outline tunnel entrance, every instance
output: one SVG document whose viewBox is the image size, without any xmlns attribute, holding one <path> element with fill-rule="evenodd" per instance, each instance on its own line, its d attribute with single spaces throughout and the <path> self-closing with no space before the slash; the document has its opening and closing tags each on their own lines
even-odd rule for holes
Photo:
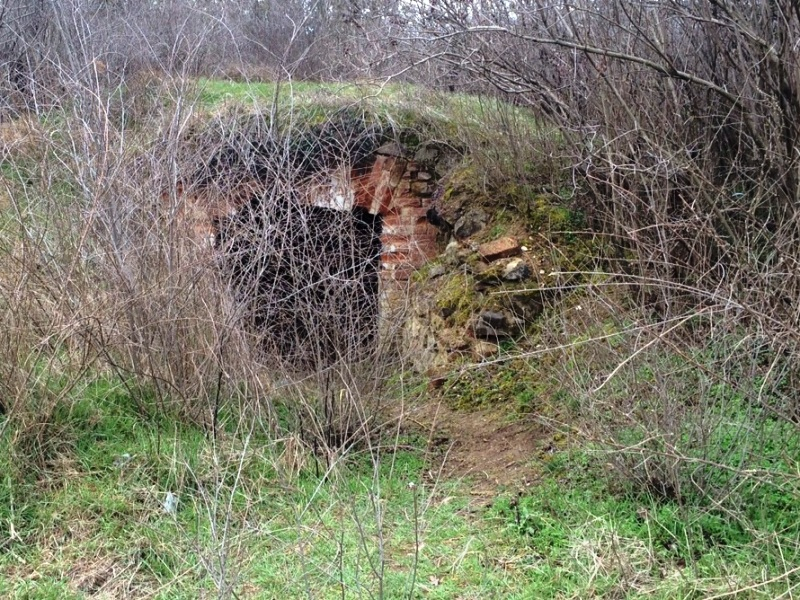
<svg viewBox="0 0 800 600">
<path fill-rule="evenodd" d="M 307 371 L 324 369 L 340 361 L 350 363 L 366 359 L 374 352 L 378 338 L 379 297 L 382 217 L 357 206 L 348 210 L 308 204 L 297 193 L 280 196 L 254 195 L 231 216 L 219 224 L 215 244 L 223 258 L 225 273 L 247 329 L 257 337 L 259 345 L 270 359 L 279 361 L 285 369 Z"/>
<path fill-rule="evenodd" d="M 340 361 L 362 360 L 374 350 L 379 332 L 379 286 L 403 281 L 437 251 L 437 230 L 428 220 L 444 151 L 434 144 L 403 145 L 403 133 L 348 109 L 328 116 L 324 123 L 284 131 L 258 114 L 230 122 L 217 121 L 194 140 L 186 178 L 181 181 L 185 212 L 200 221 L 194 230 L 213 243 L 245 327 L 260 339 L 260 346 L 271 356 L 293 369 L 318 370 Z"/>
</svg>

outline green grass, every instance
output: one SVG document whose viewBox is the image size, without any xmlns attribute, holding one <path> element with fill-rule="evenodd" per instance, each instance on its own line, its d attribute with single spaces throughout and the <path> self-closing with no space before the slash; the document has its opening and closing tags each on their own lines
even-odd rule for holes
<svg viewBox="0 0 800 600">
<path fill-rule="evenodd" d="M 541 477 L 521 495 L 499 495 L 489 510 L 475 509 L 469 481 L 437 480 L 437 467 L 419 438 L 403 438 L 401 449 L 355 450 L 335 457 L 329 473 L 324 458 L 302 450 L 304 468 L 292 475 L 281 457 L 286 445 L 229 413 L 216 440 L 199 428 L 157 413 L 144 392 L 134 397 L 116 380 L 98 377 L 60 395 L 58 377 L 52 376 L 19 402 L 19 412 L 31 411 L 30 420 L 5 415 L 0 442 L 0 598 L 22 599 L 113 597 L 174 599 L 208 597 L 266 598 L 700 598 L 728 593 L 735 598 L 791 597 L 800 582 L 792 570 L 800 561 L 800 504 L 797 491 L 798 438 L 795 424 L 752 408 L 761 380 L 746 371 L 728 373 L 737 386 L 703 379 L 705 373 L 730 368 L 738 340 L 699 353 L 641 352 L 597 394 L 583 394 L 634 353 L 620 315 L 581 322 L 579 315 L 562 321 L 565 309 L 585 300 L 578 296 L 560 304 L 558 319 L 541 318 L 535 334 L 553 346 L 583 341 L 563 355 L 513 359 L 539 338 L 504 343 L 499 355 L 510 359 L 491 367 L 469 370 L 446 384 L 444 393 L 456 409 L 488 408 L 566 424 L 567 435 L 554 436 L 552 447 L 531 459 Z M 293 107 L 312 120 L 344 105 L 363 106 L 398 124 L 427 122 L 457 141 L 462 134 L 489 148 L 503 130 L 494 124 L 518 110 L 471 97 L 433 94 L 414 87 L 299 83 L 281 88 L 280 110 Z M 618 475 L 609 464 L 620 457 L 592 442 L 580 452 L 568 446 L 586 415 L 609 420 L 609 430 L 644 453 L 630 453 L 628 465 L 641 475 L 663 460 L 664 441 L 677 442 L 687 459 L 678 475 L 687 483 L 701 475 L 720 493 L 711 498 L 685 492 L 680 498 L 648 493 L 648 488 Z M 540 197 L 531 183 L 516 183 L 502 194 L 533 225 L 567 230 L 582 228 L 580 215 Z M 200 80 L 201 109 L 212 113 L 236 105 L 268 107 L 276 86 Z M 463 293 L 474 284 L 468 274 L 444 282 L 434 301 L 456 327 L 465 327 L 480 301 Z M 670 432 L 652 428 L 670 408 L 694 409 L 700 401 L 711 426 L 699 432 L 692 420 Z M 20 189 L 38 184 L 34 162 L 1 162 L 2 176 Z M 75 200 L 77 190 L 55 176 L 47 189 L 55 202 Z M 472 166 L 465 194 L 481 193 L 485 171 Z M 488 233 L 500 236 L 514 219 L 509 208 Z M 163 509 L 168 493 L 179 498 L 175 515 Z M 639 430 L 619 417 L 649 418 Z M 686 369 L 686 356 L 698 361 L 702 368 Z M 519 113 L 519 119 L 536 129 L 531 115 Z"/>
<path fill-rule="evenodd" d="M 664 501 L 635 491 L 610 478 L 602 455 L 566 448 L 537 458 L 541 478 L 522 495 L 499 495 L 489 510 L 474 510 L 468 481 L 439 481 L 418 438 L 401 439 L 403 450 L 355 450 L 336 458 L 331 469 L 307 452 L 299 476 L 286 476 L 280 457 L 284 445 L 248 427 L 221 433 L 215 442 L 194 427 L 174 424 L 167 418 L 143 419 L 136 403 L 117 382 L 101 378 L 79 389 L 52 416 L 60 441 L 44 466 L 20 474 L 3 463 L 5 476 L 0 483 L 0 519 L 4 541 L 0 558 L 0 596 L 13 599 L 86 598 L 101 591 L 116 597 L 179 599 L 215 596 L 227 585 L 241 598 L 305 597 L 318 598 L 700 598 L 751 584 L 757 587 L 738 598 L 771 598 L 794 583 L 790 578 L 759 586 L 789 568 L 777 558 L 776 543 L 788 541 L 800 512 L 787 496 L 762 498 L 762 526 L 749 530 L 713 507 Z M 169 491 L 179 498 L 177 513 L 169 514 L 162 506 Z M 785 544 L 782 554 L 788 562 L 796 558 L 797 548 Z M 15 438 L 13 429 L 3 439 L 8 451 Z"/>
<path fill-rule="evenodd" d="M 405 101 L 413 99 L 413 88 L 397 84 L 378 85 L 374 84 L 342 83 L 318 83 L 299 81 L 277 83 L 251 83 L 209 79 L 200 79 L 198 83 L 200 91 L 199 100 L 204 107 L 213 108 L 232 102 L 251 103 L 258 105 L 273 102 L 277 89 L 280 101 L 289 103 L 294 102 L 302 104 L 325 103 L 332 100 L 343 101 L 358 101 L 368 98 L 381 98 L 387 101 Z"/>
<path fill-rule="evenodd" d="M 761 531 L 745 531 L 738 520 L 712 509 L 663 501 L 616 487 L 611 479 L 602 475 L 605 470 L 601 455 L 565 451 L 554 456 L 537 486 L 523 497 L 498 501 L 491 511 L 528 551 L 526 558 L 528 577 L 526 591 L 531 598 L 703 598 L 743 588 L 731 598 L 773 598 L 800 582 L 797 577 L 779 578 L 795 564 L 797 547 L 787 546 L 786 562 L 777 561 L 777 545 L 765 541 L 772 537 L 774 522 Z"/>
<path fill-rule="evenodd" d="M 280 445 L 262 436 L 236 433 L 219 437 L 216 443 L 192 427 L 171 425 L 167 419 L 144 420 L 124 389 L 104 379 L 87 386 L 54 412 L 54 431 L 60 432 L 57 450 L 37 472 L 18 477 L 7 476 L 0 484 L 0 520 L 6 542 L 0 557 L 0 590 L 4 598 L 82 598 L 97 590 L 110 590 L 112 594 L 162 598 L 195 598 L 216 589 L 213 577 L 223 571 L 240 597 L 365 597 L 406 598 L 413 588 L 415 597 L 448 598 L 467 592 L 473 597 L 511 597 L 525 588 L 524 573 L 509 571 L 504 565 L 517 559 L 517 551 L 485 520 L 469 511 L 469 495 L 455 483 L 431 481 L 422 450 L 351 453 L 341 458 L 326 478 L 324 465 L 310 462 L 297 478 L 278 475 Z M 162 506 L 168 491 L 179 497 L 177 514 L 168 514 Z"/>
<path fill-rule="evenodd" d="M 502 407 L 509 412 L 509 416 L 514 416 L 535 411 L 539 413 L 546 412 L 552 408 L 549 404 L 552 382 L 542 378 L 540 369 L 529 361 L 509 359 L 498 364 L 457 373 L 445 385 L 444 397 L 451 406 L 462 409 L 486 408 L 491 406 Z M 514 352 L 513 342 L 508 341 L 501 346 L 501 351 L 506 353 Z M 511 347 L 510 352 L 503 347 Z"/>
<path fill-rule="evenodd" d="M 432 129 L 452 143 L 458 143 L 466 137 L 485 141 L 497 138 L 501 133 L 497 122 L 512 120 L 517 128 L 523 130 L 538 131 L 536 120 L 530 111 L 498 101 L 465 94 L 446 94 L 407 84 L 283 82 L 279 83 L 252 83 L 210 79 L 200 79 L 197 83 L 199 92 L 198 107 L 202 112 L 215 113 L 231 108 L 269 110 L 275 100 L 280 111 L 293 113 L 302 121 L 313 123 L 315 119 L 322 120 L 333 110 L 343 107 L 359 107 L 379 116 L 400 129 L 420 129 L 424 132 Z"/>
</svg>

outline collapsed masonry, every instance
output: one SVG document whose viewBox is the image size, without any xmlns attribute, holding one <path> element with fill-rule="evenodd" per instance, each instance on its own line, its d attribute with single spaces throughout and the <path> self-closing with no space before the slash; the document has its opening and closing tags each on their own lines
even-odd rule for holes
<svg viewBox="0 0 800 600">
<path fill-rule="evenodd" d="M 403 281 L 437 252 L 437 229 L 432 223 L 434 195 L 444 152 L 436 145 L 420 145 L 412 149 L 386 135 L 383 129 L 345 112 L 328 118 L 324 124 L 287 135 L 276 135 L 263 121 L 253 120 L 219 144 L 219 130 L 198 146 L 207 149 L 183 183 L 186 210 L 194 222 L 195 232 L 214 241 L 247 329 L 259 336 L 261 347 L 288 367 L 304 370 L 319 370 L 340 361 L 350 362 L 367 357 L 375 348 L 379 326 L 379 282 Z"/>
</svg>

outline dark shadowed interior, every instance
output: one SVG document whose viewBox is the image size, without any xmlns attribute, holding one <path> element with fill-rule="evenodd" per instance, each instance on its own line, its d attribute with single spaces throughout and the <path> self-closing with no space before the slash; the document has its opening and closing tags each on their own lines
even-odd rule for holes
<svg viewBox="0 0 800 600">
<path fill-rule="evenodd" d="M 296 197 L 253 196 L 250 201 L 219 227 L 216 244 L 223 254 L 226 273 L 247 329 L 259 337 L 259 343 L 270 358 L 280 360 L 287 367 L 302 371 L 323 369 L 340 360 L 355 361 L 369 356 L 377 342 L 379 277 L 381 246 L 381 217 L 359 207 L 349 211 L 305 204 Z"/>
</svg>

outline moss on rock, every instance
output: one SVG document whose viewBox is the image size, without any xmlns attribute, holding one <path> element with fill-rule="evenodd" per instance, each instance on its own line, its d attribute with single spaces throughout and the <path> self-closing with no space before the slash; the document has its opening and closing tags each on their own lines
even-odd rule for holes
<svg viewBox="0 0 800 600">
<path fill-rule="evenodd" d="M 437 291 L 434 301 L 436 307 L 449 326 L 456 327 L 466 326 L 474 312 L 482 307 L 485 303 L 485 298 L 476 290 L 474 276 L 462 273 L 455 273 L 445 278 Z"/>
</svg>

